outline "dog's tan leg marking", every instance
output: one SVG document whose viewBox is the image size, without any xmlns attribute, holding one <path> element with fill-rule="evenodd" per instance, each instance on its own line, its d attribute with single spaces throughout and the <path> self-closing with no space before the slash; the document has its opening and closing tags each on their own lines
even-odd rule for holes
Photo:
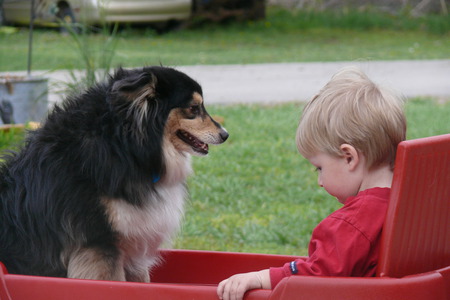
<svg viewBox="0 0 450 300">
<path fill-rule="evenodd" d="M 68 278 L 76 278 L 87 279 L 102 280 L 125 281 L 125 274 L 122 261 L 110 255 L 104 254 L 95 249 L 89 248 L 83 248 L 73 252 L 70 258 L 68 266 Z"/>
</svg>

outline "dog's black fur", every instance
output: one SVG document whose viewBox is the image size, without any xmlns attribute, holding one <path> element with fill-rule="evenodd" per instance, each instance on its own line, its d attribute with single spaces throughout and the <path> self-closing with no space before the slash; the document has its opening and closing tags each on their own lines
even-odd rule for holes
<svg viewBox="0 0 450 300">
<path fill-rule="evenodd" d="M 165 222 L 179 222 L 181 212 L 173 212 L 175 220 L 163 220 L 161 225 L 152 224 L 150 212 L 154 207 L 164 206 L 174 200 L 164 195 L 173 193 L 179 196 L 189 171 L 189 155 L 207 155 L 207 143 L 219 144 L 226 140 L 228 134 L 220 125 L 210 118 L 203 106 L 202 90 L 199 84 L 186 75 L 171 68 L 159 67 L 147 67 L 142 69 L 128 70 L 118 69 L 109 81 L 98 85 L 79 95 L 70 98 L 54 108 L 40 128 L 29 133 L 24 146 L 19 152 L 7 155 L 0 169 L 0 258 L 10 273 L 98 279 L 144 281 L 149 280 L 144 273 L 155 263 L 157 254 L 154 250 L 174 232 L 170 232 L 159 235 L 157 226 L 165 226 Z M 124 216 L 133 219 L 134 207 L 139 211 L 149 211 L 149 216 L 143 214 L 147 229 L 126 228 L 127 232 L 120 226 Z M 207 123 L 213 139 L 204 139 L 185 128 L 177 128 L 181 122 L 195 122 L 202 125 Z M 147 249 L 148 245 L 133 245 L 142 237 L 151 244 L 152 251 Z M 129 211 L 121 217 L 120 207 L 126 207 Z M 169 118 L 176 118 L 171 123 L 172 129 L 168 129 Z M 134 224 L 130 221 L 128 225 L 141 226 L 137 220 Z M 176 150 L 166 153 L 167 146 Z M 149 260 L 141 267 L 143 257 Z M 140 258 L 134 261 L 137 252 Z"/>
</svg>

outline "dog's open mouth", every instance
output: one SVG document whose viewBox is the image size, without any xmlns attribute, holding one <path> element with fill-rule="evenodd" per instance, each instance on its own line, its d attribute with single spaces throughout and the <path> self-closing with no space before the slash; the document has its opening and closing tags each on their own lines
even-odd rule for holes
<svg viewBox="0 0 450 300">
<path fill-rule="evenodd" d="M 193 150 L 199 153 L 204 154 L 208 154 L 209 146 L 205 143 L 201 141 L 197 138 L 189 133 L 183 130 L 178 130 L 177 132 L 177 136 L 183 141 L 192 147 Z"/>
</svg>

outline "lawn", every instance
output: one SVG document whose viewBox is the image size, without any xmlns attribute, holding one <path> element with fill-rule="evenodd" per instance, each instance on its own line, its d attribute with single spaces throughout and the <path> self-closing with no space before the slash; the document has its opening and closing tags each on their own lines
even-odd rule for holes
<svg viewBox="0 0 450 300">
<path fill-rule="evenodd" d="M 162 35 L 158 35 L 148 28 L 122 28 L 116 35 L 116 47 L 107 50 L 115 53 L 112 66 L 121 65 L 127 67 L 161 64 L 170 66 L 208 64 L 245 64 L 252 63 L 372 60 L 416 59 L 447 59 L 450 46 L 450 24 L 444 16 L 428 16 L 417 18 L 355 12 L 338 14 L 321 13 L 293 12 L 270 8 L 266 20 L 255 22 L 216 24 L 204 24 Z M 33 56 L 33 70 L 77 69 L 85 68 L 85 60 L 80 59 L 80 51 L 71 35 L 65 37 L 54 30 L 38 29 L 34 31 Z M 0 72 L 27 69 L 28 29 L 22 28 L 18 30 L 0 30 Z M 108 37 L 102 34 L 91 34 L 86 37 L 92 50 L 91 57 L 103 57 L 105 53 L 102 49 Z"/>
</svg>

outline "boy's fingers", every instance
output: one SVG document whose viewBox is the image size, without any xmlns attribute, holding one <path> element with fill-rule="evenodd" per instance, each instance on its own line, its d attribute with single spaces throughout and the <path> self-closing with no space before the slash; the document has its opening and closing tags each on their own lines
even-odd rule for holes
<svg viewBox="0 0 450 300">
<path fill-rule="evenodd" d="M 229 300 L 238 300 L 242 299 L 242 295 L 241 297 L 240 294 L 239 288 L 240 284 L 239 281 L 234 281 L 228 286 L 230 286 L 227 294 Z"/>
<path fill-rule="evenodd" d="M 229 280 L 227 279 L 222 281 L 221 281 L 218 286 L 217 290 L 217 294 L 220 300 L 224 299 L 223 295 L 224 291 L 224 287 L 226 283 Z"/>
<path fill-rule="evenodd" d="M 251 273 L 246 274 L 238 274 L 220 282 L 217 289 L 217 294 L 220 300 L 242 300 L 245 293 L 252 285 L 249 280 L 250 280 L 249 276 Z"/>
<path fill-rule="evenodd" d="M 225 300 L 238 300 L 242 299 L 243 296 L 242 289 L 240 282 L 237 280 L 230 280 L 225 284 L 222 295 L 222 299 Z"/>
<path fill-rule="evenodd" d="M 234 290 L 235 283 L 233 280 L 227 279 L 219 283 L 219 285 L 217 289 L 217 294 L 220 300 L 233 300 L 235 299 Z"/>
<path fill-rule="evenodd" d="M 224 286 L 223 295 L 223 299 L 226 300 L 235 300 L 234 295 L 233 293 L 234 289 L 235 282 L 232 280 L 228 280 Z"/>
<path fill-rule="evenodd" d="M 234 294 L 235 296 L 235 300 L 239 300 L 243 299 L 243 297 L 246 291 L 247 291 L 246 287 L 242 283 L 238 283 L 235 290 Z"/>
</svg>

